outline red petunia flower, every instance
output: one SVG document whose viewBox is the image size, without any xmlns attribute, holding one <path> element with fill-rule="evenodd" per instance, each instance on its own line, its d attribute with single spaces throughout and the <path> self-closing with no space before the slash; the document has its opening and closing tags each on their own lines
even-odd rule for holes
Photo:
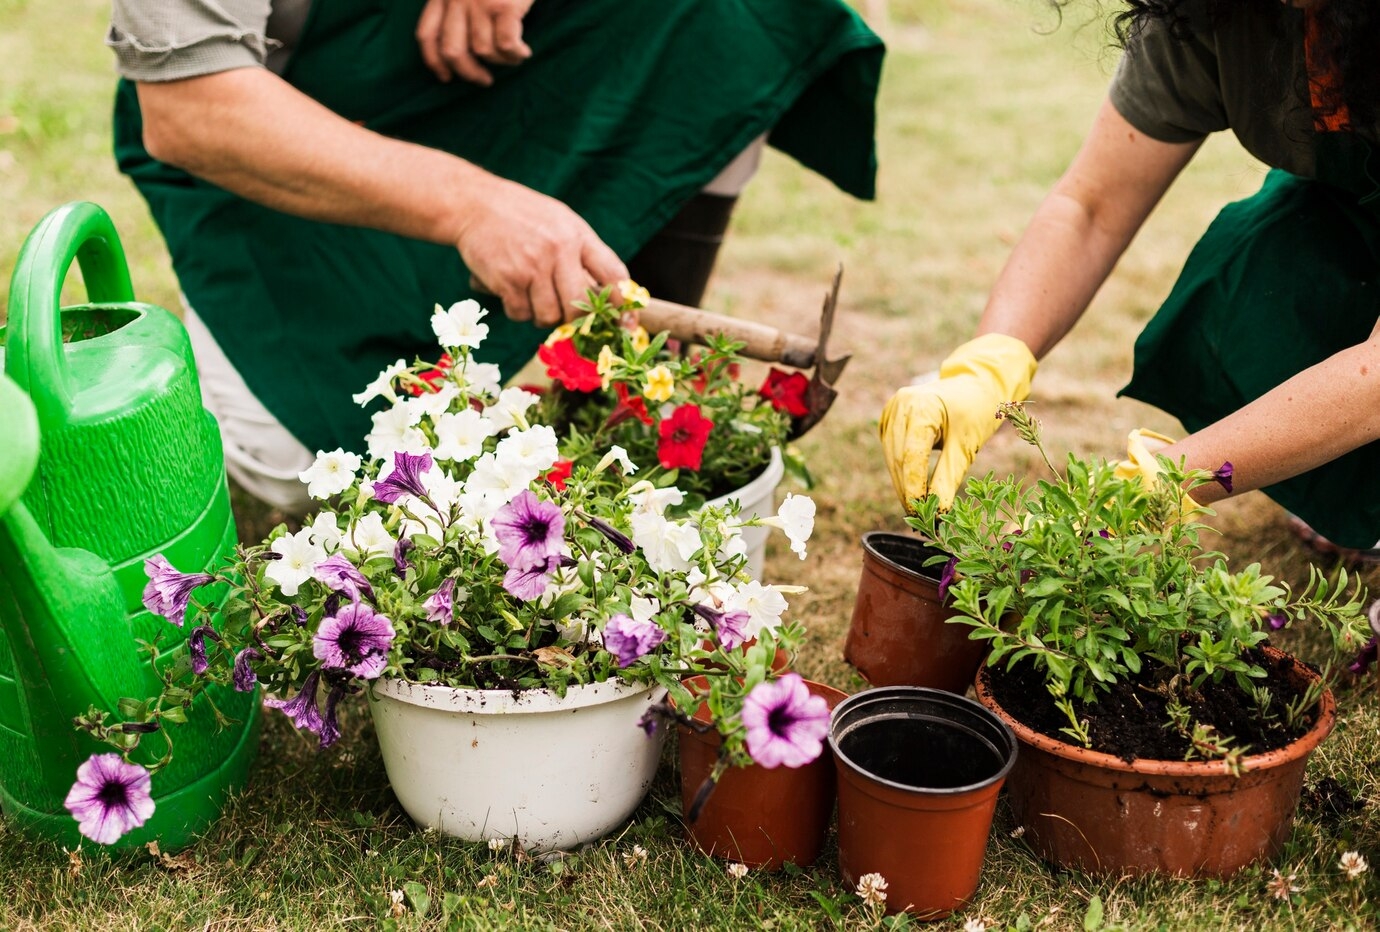
<svg viewBox="0 0 1380 932">
<path fill-rule="evenodd" d="M 549 345 L 542 345 L 538 351 L 539 359 L 547 365 L 547 375 L 571 391 L 589 392 L 601 389 L 602 379 L 597 369 L 596 363 L 579 355 L 572 339 L 565 339 Z"/>
<path fill-rule="evenodd" d="M 605 428 L 612 428 L 634 416 L 644 424 L 649 425 L 653 424 L 653 419 L 647 409 L 645 399 L 640 396 L 630 396 L 626 383 L 618 382 L 614 384 L 617 399 L 617 404 L 606 420 Z"/>
<path fill-rule="evenodd" d="M 553 486 L 557 491 L 564 491 L 566 484 L 566 480 L 572 475 L 573 464 L 572 460 L 558 460 L 550 470 L 544 476 L 545 480 Z"/>
<path fill-rule="evenodd" d="M 701 466 L 703 451 L 714 422 L 702 416 L 698 405 L 686 404 L 676 409 L 671 416 L 661 421 L 659 428 L 658 458 L 661 465 L 666 469 L 685 468 L 698 471 Z"/>
<path fill-rule="evenodd" d="M 784 411 L 793 417 L 801 417 L 808 413 L 805 394 L 809 386 L 809 379 L 800 372 L 788 373 L 773 367 L 759 391 L 762 396 L 768 399 L 776 410 Z"/>
<path fill-rule="evenodd" d="M 418 378 L 430 385 L 430 391 L 434 392 L 439 390 L 439 384 L 454 366 L 454 361 L 448 353 L 443 353 L 437 363 L 435 368 L 418 373 Z M 415 384 L 408 386 L 408 392 L 414 396 L 420 396 L 424 391 L 423 387 Z"/>
</svg>

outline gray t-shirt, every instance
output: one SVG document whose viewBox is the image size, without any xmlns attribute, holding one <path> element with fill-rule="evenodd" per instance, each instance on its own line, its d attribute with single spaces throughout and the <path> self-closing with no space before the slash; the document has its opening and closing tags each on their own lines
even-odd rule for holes
<svg viewBox="0 0 1380 932">
<path fill-rule="evenodd" d="M 1191 0 L 1183 5 L 1189 17 L 1187 35 L 1174 37 L 1162 22 L 1152 22 L 1129 42 L 1111 84 L 1110 99 L 1120 114 L 1141 132 L 1164 142 L 1189 142 L 1216 131 L 1231 129 L 1246 150 L 1265 164 L 1314 178 L 1313 133 L 1305 70 L 1304 17 L 1300 11 L 1284 5 L 1232 4 L 1210 22 L 1205 0 Z M 1375 139 L 1375 127 L 1357 127 L 1359 134 Z"/>
<path fill-rule="evenodd" d="M 111 22 L 105 43 L 116 52 L 118 74 L 131 80 L 153 82 L 179 80 L 243 67 L 267 67 L 280 74 L 307 17 L 312 0 L 113 0 Z"/>
</svg>

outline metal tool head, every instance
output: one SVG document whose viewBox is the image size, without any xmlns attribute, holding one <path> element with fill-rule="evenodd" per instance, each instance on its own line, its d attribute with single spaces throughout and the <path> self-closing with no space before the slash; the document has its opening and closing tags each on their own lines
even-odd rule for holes
<svg viewBox="0 0 1380 932">
<path fill-rule="evenodd" d="M 803 435 L 820 421 L 832 405 L 838 394 L 834 386 L 852 355 L 848 354 L 832 359 L 828 358 L 827 350 L 836 311 L 843 269 L 841 264 L 834 277 L 831 289 L 825 296 L 820 322 L 818 339 L 813 357 L 813 370 L 805 396 L 807 413 L 794 420 L 790 435 L 792 439 Z"/>
</svg>

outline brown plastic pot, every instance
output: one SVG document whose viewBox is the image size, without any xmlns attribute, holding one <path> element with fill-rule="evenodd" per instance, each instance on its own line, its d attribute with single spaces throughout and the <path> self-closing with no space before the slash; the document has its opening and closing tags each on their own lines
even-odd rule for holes
<svg viewBox="0 0 1380 932">
<path fill-rule="evenodd" d="M 715 765 L 721 743 L 718 732 L 697 732 L 684 726 L 678 730 L 682 801 L 689 838 L 700 851 L 762 869 L 776 870 L 788 861 L 804 868 L 815 862 L 823 847 L 835 801 L 835 771 L 829 750 L 826 746 L 818 759 L 800 768 L 765 768 L 758 765 L 731 768 L 722 775 L 692 823 L 688 816 L 693 800 Z M 826 698 L 832 711 L 847 695 L 826 685 L 805 681 L 811 693 Z M 708 689 L 705 677 L 693 677 L 686 683 L 693 692 Z M 710 720 L 708 708 L 701 704 L 693 718 L 707 724 Z"/>
<path fill-rule="evenodd" d="M 844 656 L 872 686 L 903 685 L 929 687 L 961 694 L 967 691 L 986 651 L 986 643 L 969 639 L 970 626 L 945 622 L 958 614 L 939 598 L 938 586 L 944 563 L 926 566 L 926 560 L 943 552 L 906 535 L 875 531 L 862 535 L 863 565 Z"/>
<path fill-rule="evenodd" d="M 1245 757 L 1241 777 L 1232 776 L 1221 761 L 1136 760 L 1132 762 L 1050 738 L 1018 722 L 993 699 L 988 678 L 999 673 L 988 667 L 977 679 L 977 699 L 1009 725 L 1021 744 L 1020 761 L 1007 782 L 1009 806 L 1028 843 L 1043 858 L 1059 865 L 1094 873 L 1160 873 L 1184 876 L 1225 877 L 1248 865 L 1275 857 L 1289 836 L 1300 793 L 1307 759 L 1333 728 L 1337 712 L 1331 690 L 1323 693 L 1315 726 L 1291 744 L 1271 752 Z M 1300 689 L 1319 677 L 1297 662 L 1290 677 Z M 1288 656 L 1268 646 L 1264 650 L 1275 659 Z"/>
<path fill-rule="evenodd" d="M 1012 731 L 992 713 L 967 697 L 936 689 L 898 686 L 865 690 L 842 702 L 834 712 L 829 737 L 838 776 L 838 844 L 840 873 L 851 888 L 864 874 L 878 873 L 887 881 L 886 911 L 905 911 L 924 919 L 938 919 L 966 906 L 977 888 L 998 794 L 1018 752 Z"/>
</svg>

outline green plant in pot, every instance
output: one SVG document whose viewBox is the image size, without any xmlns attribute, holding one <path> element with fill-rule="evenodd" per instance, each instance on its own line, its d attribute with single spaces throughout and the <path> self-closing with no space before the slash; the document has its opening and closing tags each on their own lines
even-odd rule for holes
<svg viewBox="0 0 1380 932">
<path fill-rule="evenodd" d="M 1020 404 L 999 410 L 1043 456 L 1053 476 L 1030 485 L 1016 478 L 974 477 L 947 512 L 933 498 L 916 502 L 910 523 L 951 555 L 947 589 L 958 615 L 949 623 L 969 625 L 990 651 L 977 685 L 979 699 L 1007 719 L 1023 743 L 1021 755 L 1008 783 L 1013 809 L 1035 850 L 1054 861 L 1086 869 L 1223 875 L 1277 852 L 1290 827 L 1307 756 L 1331 729 L 1336 710 L 1320 675 L 1267 644 L 1269 633 L 1293 624 L 1322 626 L 1340 649 L 1355 647 L 1369 636 L 1360 584 L 1350 593 L 1344 570 L 1334 583 L 1315 570 L 1301 592 L 1262 573 L 1258 563 L 1233 571 L 1222 553 L 1205 550 L 1192 489 L 1206 482 L 1230 482 L 1230 464 L 1215 472 L 1189 470 L 1162 457 L 1156 487 L 1120 474 L 1115 464 L 1068 458 L 1062 472 L 1054 468 L 1039 441 L 1038 425 Z"/>
</svg>

